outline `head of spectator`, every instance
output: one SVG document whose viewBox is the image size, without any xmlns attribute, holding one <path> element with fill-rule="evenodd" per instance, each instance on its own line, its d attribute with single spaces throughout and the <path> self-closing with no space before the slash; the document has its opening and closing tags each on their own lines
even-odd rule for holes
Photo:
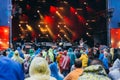
<svg viewBox="0 0 120 80">
<path fill-rule="evenodd" d="M 103 69 L 102 62 L 100 60 L 96 59 L 92 61 L 90 66 L 89 66 L 85 68 L 82 76 L 80 76 L 78 80 L 100 80 L 98 79 L 103 80 L 112 80 L 108 77 L 107 76 L 107 75 L 104 68 Z"/>
<path fill-rule="evenodd" d="M 0 80 L 24 80 L 24 73 L 22 69 L 22 66 L 18 63 L 6 57 L 2 56 L 0 56 L 0 77 L 1 75 Z"/>
<path fill-rule="evenodd" d="M 81 60 L 77 59 L 76 58 L 74 65 L 74 70 L 73 70 L 66 76 L 64 80 L 78 80 L 79 76 L 82 75 L 83 71 L 82 67 L 82 63 Z"/>
<path fill-rule="evenodd" d="M 25 80 L 55 80 L 55 78 L 51 77 L 50 74 L 50 70 L 48 64 L 48 62 L 43 58 L 39 57 L 35 57 L 32 61 L 29 69 L 29 73 L 30 77 Z"/>
<path fill-rule="evenodd" d="M 75 68 L 82 68 L 82 64 L 81 60 L 77 59 L 76 59 L 74 64 L 75 66 Z"/>
<path fill-rule="evenodd" d="M 73 50 L 74 49 L 70 48 L 69 47 L 68 52 L 73 52 Z"/>
<path fill-rule="evenodd" d="M 67 56 L 65 55 L 67 55 L 67 51 L 65 50 L 63 53 L 63 55 Z"/>
<path fill-rule="evenodd" d="M 24 61 L 19 55 L 19 53 L 17 49 L 14 53 L 14 54 L 12 58 L 12 60 L 13 60 L 22 64 Z"/>
<path fill-rule="evenodd" d="M 49 67 L 50 67 L 51 72 L 51 76 L 57 79 L 58 80 L 63 80 L 63 77 L 61 73 L 60 75 L 59 69 L 56 62 L 52 63 L 51 63 Z"/>
</svg>

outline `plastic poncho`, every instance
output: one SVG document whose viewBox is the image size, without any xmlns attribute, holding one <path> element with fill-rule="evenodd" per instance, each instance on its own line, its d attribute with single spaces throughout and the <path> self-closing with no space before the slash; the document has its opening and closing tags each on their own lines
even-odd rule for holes
<svg viewBox="0 0 120 80">
<path fill-rule="evenodd" d="M 0 56 L 0 80 L 24 80 L 24 73 L 22 69 L 22 66 L 18 63 L 14 61 L 13 61 L 10 59 L 6 57 L 2 56 Z"/>
<path fill-rule="evenodd" d="M 58 67 L 56 62 L 53 63 L 52 62 L 49 66 L 51 71 L 51 76 L 56 78 L 58 80 L 63 80 L 63 76 L 60 75 Z"/>
<path fill-rule="evenodd" d="M 48 55 L 50 56 L 50 60 L 53 62 L 54 62 L 54 58 L 53 49 L 51 47 L 48 51 Z"/>
<path fill-rule="evenodd" d="M 14 54 L 14 53 L 10 48 L 7 50 L 8 54 L 7 56 L 10 58 L 12 58 Z"/>
<path fill-rule="evenodd" d="M 29 51 L 30 56 L 33 56 L 34 52 L 33 48 L 32 50 L 31 48 Z"/>
<path fill-rule="evenodd" d="M 70 66 L 72 66 L 74 64 L 76 57 L 74 53 L 72 48 L 69 48 L 68 51 L 68 55 L 70 58 Z"/>
<path fill-rule="evenodd" d="M 38 55 L 41 51 L 41 49 L 39 47 L 32 56 L 31 60 L 32 58 L 32 61 L 34 57 Z"/>
<path fill-rule="evenodd" d="M 29 69 L 29 73 L 30 77 L 25 79 L 26 80 L 56 80 L 56 79 L 50 76 L 50 71 L 47 61 L 43 58 L 39 57 L 35 57 L 32 61 Z"/>
<path fill-rule="evenodd" d="M 19 52 L 17 50 L 14 52 L 14 56 L 12 57 L 12 61 L 13 60 L 22 64 L 24 61 L 19 55 Z"/>
<path fill-rule="evenodd" d="M 104 69 L 101 65 L 92 65 L 90 66 L 85 68 L 82 76 L 80 76 L 78 80 L 112 80 L 108 78 L 106 73 Z"/>
<path fill-rule="evenodd" d="M 17 49 L 19 53 L 20 57 L 24 59 L 24 55 L 21 50 L 20 47 L 17 47 Z"/>
</svg>

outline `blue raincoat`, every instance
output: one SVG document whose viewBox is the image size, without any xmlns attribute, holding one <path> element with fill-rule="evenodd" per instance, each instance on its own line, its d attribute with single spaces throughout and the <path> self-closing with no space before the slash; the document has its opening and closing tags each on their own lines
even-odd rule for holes
<svg viewBox="0 0 120 80">
<path fill-rule="evenodd" d="M 19 63 L 15 62 L 8 58 L 3 56 L 0 56 L 0 80 L 24 80 L 24 73 L 22 69 L 22 67 Z"/>
</svg>

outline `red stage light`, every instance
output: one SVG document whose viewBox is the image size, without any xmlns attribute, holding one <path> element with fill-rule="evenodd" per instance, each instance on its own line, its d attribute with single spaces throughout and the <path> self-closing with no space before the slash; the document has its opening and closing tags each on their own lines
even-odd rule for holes
<svg viewBox="0 0 120 80">
<path fill-rule="evenodd" d="M 54 14 L 55 12 L 56 14 L 57 8 L 55 6 L 50 6 L 50 13 Z"/>
<path fill-rule="evenodd" d="M 84 17 L 79 15 L 78 18 L 79 22 L 83 23 L 84 25 L 86 22 L 86 21 Z"/>
<path fill-rule="evenodd" d="M 66 24 L 71 25 L 74 23 L 68 18 L 69 17 L 64 16 L 64 20 Z"/>
<path fill-rule="evenodd" d="M 71 7 L 70 8 L 71 13 L 75 13 L 76 12 L 75 8 Z"/>
<path fill-rule="evenodd" d="M 53 25 L 54 23 L 54 19 L 50 16 L 45 16 L 44 18 L 44 22 L 50 25 Z"/>
</svg>

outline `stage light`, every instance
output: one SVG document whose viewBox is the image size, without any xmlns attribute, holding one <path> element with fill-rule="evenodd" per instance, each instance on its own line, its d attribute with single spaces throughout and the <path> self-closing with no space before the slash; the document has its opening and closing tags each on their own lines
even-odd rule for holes
<svg viewBox="0 0 120 80">
<path fill-rule="evenodd" d="M 64 25 L 64 29 L 65 28 L 68 26 Z"/>
<path fill-rule="evenodd" d="M 88 31 L 86 34 L 89 35 Z"/>
<path fill-rule="evenodd" d="M 91 22 L 95 22 L 97 20 L 91 20 Z"/>
<path fill-rule="evenodd" d="M 27 24 L 27 29 L 30 31 L 32 31 L 32 27 L 28 25 Z"/>
<path fill-rule="evenodd" d="M 65 38 L 67 35 L 64 35 Z"/>
<path fill-rule="evenodd" d="M 48 27 L 48 25 L 45 25 L 45 27 Z"/>
<path fill-rule="evenodd" d="M 59 28 L 60 26 L 61 25 L 56 26 Z"/>
<path fill-rule="evenodd" d="M 37 14 L 38 13 L 41 11 L 37 10 Z"/>
<path fill-rule="evenodd" d="M 62 19 L 63 19 L 62 15 L 57 11 L 56 10 L 56 14 Z"/>
<path fill-rule="evenodd" d="M 9 31 L 8 30 L 4 30 L 5 33 Z"/>
<path fill-rule="evenodd" d="M 45 36 L 48 37 L 48 34 Z"/>
<path fill-rule="evenodd" d="M 84 24 L 87 26 L 88 24 L 89 23 Z"/>
<path fill-rule="evenodd" d="M 39 28 L 41 25 L 38 25 Z"/>
<path fill-rule="evenodd" d="M 77 15 L 77 12 L 74 13 Z"/>
<path fill-rule="evenodd" d="M 21 24 L 19 24 L 19 27 L 21 27 Z"/>
<path fill-rule="evenodd" d="M 60 35 L 61 34 L 58 34 L 58 38 Z"/>
<path fill-rule="evenodd" d="M 88 3 L 84 2 L 84 6 L 85 5 Z"/>
<path fill-rule="evenodd" d="M 20 27 L 21 31 L 24 32 L 24 31 L 23 27 Z"/>
<path fill-rule="evenodd" d="M 29 26 L 27 23 L 26 26 Z"/>
</svg>

